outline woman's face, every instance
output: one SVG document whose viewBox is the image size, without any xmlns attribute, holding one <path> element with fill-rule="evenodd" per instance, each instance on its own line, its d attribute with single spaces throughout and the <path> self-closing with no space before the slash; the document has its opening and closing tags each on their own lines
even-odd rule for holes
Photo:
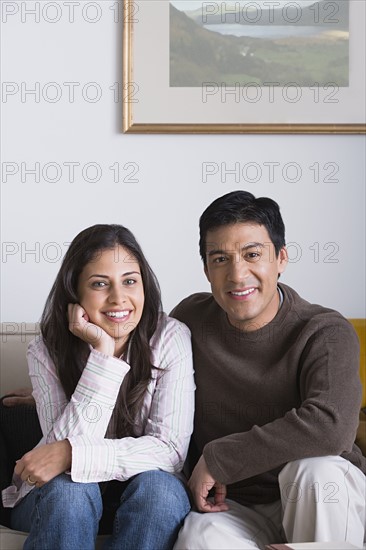
<svg viewBox="0 0 366 550">
<path fill-rule="evenodd" d="M 115 352 L 121 352 L 131 333 L 140 321 L 144 305 L 144 289 L 139 264 L 129 251 L 121 246 L 117 246 L 113 249 L 106 249 L 98 253 L 92 261 L 86 264 L 79 277 L 78 288 L 79 303 L 85 309 L 90 322 L 100 327 L 117 341 Z"/>
</svg>

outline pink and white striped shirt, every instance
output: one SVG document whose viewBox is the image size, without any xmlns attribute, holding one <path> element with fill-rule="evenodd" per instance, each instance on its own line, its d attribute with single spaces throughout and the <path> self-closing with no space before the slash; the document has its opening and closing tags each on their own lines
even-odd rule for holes
<svg viewBox="0 0 366 550">
<path fill-rule="evenodd" d="M 38 445 L 68 439 L 72 447 L 71 479 L 77 482 L 99 482 L 113 480 L 124 481 L 135 475 L 148 470 L 158 469 L 172 473 L 178 473 L 183 467 L 193 427 L 194 401 L 194 385 L 190 331 L 185 325 L 161 313 L 156 332 L 150 341 L 152 353 L 152 364 L 160 369 L 152 369 L 152 378 L 148 385 L 138 423 L 138 437 L 125 437 L 121 439 L 109 439 L 107 431 L 121 384 L 130 367 L 125 360 L 105 355 L 93 349 L 70 401 L 66 397 L 56 373 L 55 366 L 48 353 L 42 338 L 37 338 L 30 343 L 27 354 L 30 375 L 43 437 Z M 12 485 L 2 492 L 4 507 L 12 507 L 33 488 L 14 475 Z"/>
</svg>

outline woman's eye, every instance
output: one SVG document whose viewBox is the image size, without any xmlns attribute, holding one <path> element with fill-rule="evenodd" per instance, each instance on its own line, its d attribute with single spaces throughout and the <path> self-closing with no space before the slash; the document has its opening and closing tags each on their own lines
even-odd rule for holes
<svg viewBox="0 0 366 550">
<path fill-rule="evenodd" d="M 133 279 L 126 279 L 124 282 L 124 284 L 129 285 L 133 285 L 136 281 Z"/>
<path fill-rule="evenodd" d="M 92 283 L 92 287 L 97 288 L 104 288 L 107 284 L 106 282 L 102 281 L 96 281 Z"/>
</svg>

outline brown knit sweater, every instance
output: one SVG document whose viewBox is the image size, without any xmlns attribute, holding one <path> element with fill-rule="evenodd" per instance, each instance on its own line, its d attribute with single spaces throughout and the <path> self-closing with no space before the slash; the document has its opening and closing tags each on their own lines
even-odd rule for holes
<svg viewBox="0 0 366 550">
<path fill-rule="evenodd" d="M 231 325 L 224 312 L 209 293 L 194 294 L 181 302 L 171 314 L 191 329 L 197 386 L 195 424 L 190 451 L 190 469 L 202 453 L 214 478 L 228 486 L 228 497 L 244 504 L 272 501 L 279 498 L 278 473 L 287 462 L 303 458 L 330 455 L 342 455 L 366 473 L 366 460 L 354 443 L 357 428 L 361 397 L 361 385 L 359 377 L 359 346 L 357 336 L 351 324 L 339 312 L 306 302 L 292 288 L 279 283 L 284 299 L 282 306 L 274 319 L 262 328 L 252 332 L 242 332 Z"/>
</svg>

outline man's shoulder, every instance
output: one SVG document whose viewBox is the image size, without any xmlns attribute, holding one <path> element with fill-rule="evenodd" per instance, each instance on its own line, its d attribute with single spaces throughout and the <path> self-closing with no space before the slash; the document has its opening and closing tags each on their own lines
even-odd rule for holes
<svg viewBox="0 0 366 550">
<path fill-rule="evenodd" d="M 320 315 L 324 314 L 327 315 L 334 315 L 339 317 L 345 319 L 339 312 L 334 309 L 316 303 L 312 303 L 305 299 L 301 296 L 291 287 L 280 282 L 278 285 L 282 291 L 286 300 L 290 303 L 290 307 L 304 312 L 304 315 L 308 314 L 309 316 Z"/>
<path fill-rule="evenodd" d="M 316 332 L 319 330 L 325 330 L 328 332 L 334 331 L 334 333 L 340 329 L 346 333 L 354 333 L 354 330 L 350 322 L 339 312 L 334 309 L 310 302 L 301 297 L 295 290 L 282 283 L 279 285 L 284 295 L 284 300 L 289 302 L 285 322 L 296 324 L 298 323 L 307 329 L 308 332 Z"/>
<path fill-rule="evenodd" d="M 201 316 L 212 307 L 218 307 L 211 293 L 205 292 L 201 292 L 199 293 L 195 293 L 187 297 L 177 304 L 170 314 L 170 316 L 175 318 L 187 324 L 191 320 L 197 319 L 197 316 Z"/>
</svg>

